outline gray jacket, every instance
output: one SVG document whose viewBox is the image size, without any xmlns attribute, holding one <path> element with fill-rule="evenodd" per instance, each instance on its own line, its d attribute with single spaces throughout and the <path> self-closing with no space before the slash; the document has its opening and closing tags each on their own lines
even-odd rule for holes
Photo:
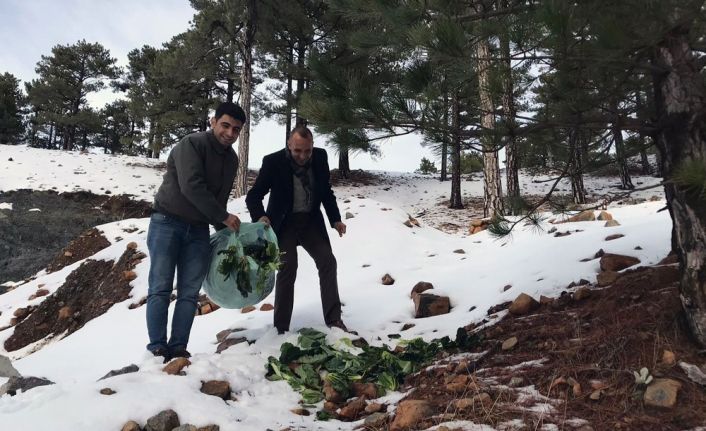
<svg viewBox="0 0 706 431">
<path fill-rule="evenodd" d="M 186 136 L 172 149 L 167 161 L 167 171 L 163 177 L 163 181 L 156 195 L 153 206 L 156 211 L 175 217 L 189 223 L 201 225 L 212 224 L 217 230 L 225 227 L 222 223 L 227 217 L 226 205 L 238 168 L 238 158 L 232 147 L 227 148 L 219 143 L 211 131 L 194 133 Z"/>
</svg>

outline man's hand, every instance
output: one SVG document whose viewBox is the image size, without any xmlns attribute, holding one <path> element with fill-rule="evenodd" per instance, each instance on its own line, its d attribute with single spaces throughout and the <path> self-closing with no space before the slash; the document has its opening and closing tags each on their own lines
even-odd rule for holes
<svg viewBox="0 0 706 431">
<path fill-rule="evenodd" d="M 230 229 L 236 232 L 240 230 L 239 229 L 241 222 L 239 218 L 235 215 L 229 213 L 227 218 L 222 222 L 225 225 Z"/>
<path fill-rule="evenodd" d="M 346 226 L 343 222 L 339 221 L 335 223 L 334 224 L 334 228 L 338 233 L 341 238 L 346 232 Z"/>
<path fill-rule="evenodd" d="M 261 222 L 265 224 L 267 226 L 265 227 L 270 227 L 271 225 L 270 219 L 266 216 L 263 216 L 259 218 L 258 222 Z"/>
</svg>

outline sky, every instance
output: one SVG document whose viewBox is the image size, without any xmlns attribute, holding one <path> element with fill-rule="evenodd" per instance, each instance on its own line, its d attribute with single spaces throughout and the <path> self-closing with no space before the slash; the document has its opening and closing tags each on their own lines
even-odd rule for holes
<svg viewBox="0 0 706 431">
<path fill-rule="evenodd" d="M 299 257 L 291 331 L 279 336 L 272 325 L 272 311 L 257 310 L 247 313 L 225 308 L 195 318 L 189 343 L 192 364 L 179 377 L 163 374 L 161 362 L 146 352 L 145 307 L 128 307 L 148 294 L 149 256 L 137 264 L 130 298 L 117 304 L 70 335 L 40 342 L 12 352 L 4 351 L 4 341 L 14 332 L 8 325 L 18 307 L 38 306 L 50 296 L 30 297 L 40 287 L 54 294 L 83 260 L 51 273 L 41 271 L 26 283 L 9 283 L 17 288 L 0 297 L 0 355 L 8 356 L 22 376 L 42 376 L 57 384 L 36 388 L 14 396 L 0 396 L 0 423 L 3 429 L 30 431 L 116 430 L 130 419 L 144 425 L 147 418 L 168 407 L 178 412 L 181 422 L 202 426 L 216 422 L 222 431 L 257 431 L 286 428 L 315 431 L 359 430 L 359 422 L 317 421 L 315 416 L 297 416 L 289 410 L 300 407 L 300 396 L 284 382 L 266 381 L 264 364 L 269 356 L 279 356 L 282 342 L 296 343 L 298 329 L 308 327 L 326 332 L 328 343 L 344 348 L 341 338 L 349 336 L 338 329 L 325 329 L 321 308 L 317 273 L 313 260 L 303 251 Z M 469 236 L 465 228 L 452 235 L 433 228 L 432 224 L 459 222 L 459 210 L 440 211 L 438 202 L 448 195 L 448 186 L 433 178 L 414 175 L 389 176 L 389 183 L 334 188 L 347 226 L 346 236 L 329 235 L 338 264 L 338 277 L 344 322 L 372 345 L 397 346 L 401 339 L 455 337 L 457 328 L 489 319 L 491 324 L 505 317 L 504 311 L 488 316 L 489 307 L 513 299 L 522 292 L 539 299 L 541 295 L 557 298 L 570 282 L 583 278 L 593 282 L 599 270 L 599 259 L 584 260 L 599 250 L 638 257 L 644 266 L 658 263 L 669 252 L 671 227 L 668 211 L 657 211 L 665 205 L 661 189 L 642 193 L 642 197 L 656 194 L 659 199 L 636 205 L 615 205 L 607 209 L 621 225 L 607 228 L 604 221 L 568 223 L 553 226 L 572 235 L 558 237 L 548 232 L 552 225 L 544 220 L 542 232 L 531 226 L 518 226 L 511 237 L 495 239 L 486 231 Z M 77 186 L 98 193 L 111 188 L 114 194 L 135 193 L 147 199 L 161 182 L 160 171 L 146 167 L 135 158 L 0 145 L 0 190 L 19 186 L 36 190 L 70 190 Z M 95 260 L 117 260 L 133 240 L 139 251 L 146 252 L 148 218 L 122 220 L 97 227 L 111 244 L 89 258 Z M 518 390 L 531 421 L 539 413 L 545 425 L 551 420 L 544 412 L 550 401 L 529 382 L 514 389 L 497 380 L 485 380 L 492 371 L 482 367 L 477 372 L 478 384 L 496 393 Z M 450 313 L 416 320 L 410 290 L 419 280 L 433 283 L 433 293 L 450 297 Z M 228 402 L 199 393 L 202 380 L 228 380 L 236 399 Z M 217 332 L 239 328 L 232 336 L 251 339 L 215 355 Z M 0 214 L 38 210 L 21 201 L 0 201 Z M 586 177 L 586 187 L 595 191 L 616 183 L 616 177 Z M 109 371 L 121 368 L 136 363 L 140 372 L 97 381 Z M 481 181 L 462 181 L 462 190 L 477 198 L 484 195 Z M 523 171 L 520 181 L 536 193 L 549 185 L 536 182 Z M 247 214 L 243 197 L 229 201 L 229 212 Z M 394 392 L 374 401 L 390 405 L 389 412 L 404 393 Z M 407 228 L 402 222 L 420 210 L 420 227 Z M 493 428 L 446 424 L 452 429 L 488 430 Z M 381 285 L 381 277 L 388 272 L 396 281 L 391 285 Z M 98 394 L 106 386 L 117 392 L 109 397 Z M 619 233 L 625 236 L 606 243 L 605 236 Z M 555 420 L 565 423 L 571 420 L 558 411 Z M 262 301 L 272 304 L 274 292 Z M 5 179 L 25 179 L 14 184 Z M 640 181 L 659 181 L 644 176 Z M 8 380 L 0 376 L 0 386 Z M 467 356 L 469 363 L 478 357 Z"/>
<path fill-rule="evenodd" d="M 37 78 L 34 68 L 43 55 L 50 55 L 52 47 L 58 44 L 72 44 L 82 39 L 100 43 L 110 51 L 121 67 L 127 65 L 127 52 L 145 45 L 158 46 L 180 33 L 187 30 L 194 11 L 187 0 L 124 0 L 118 1 L 96 0 L 62 0 L 58 1 L 42 0 L 0 0 L 0 15 L 4 24 L 0 27 L 0 40 L 5 42 L 0 50 L 0 73 L 9 72 L 25 82 Z M 419 145 L 421 139 L 417 136 L 407 136 L 384 141 L 380 156 L 373 158 L 365 154 L 353 155 L 351 159 L 351 169 L 358 169 L 408 172 L 418 168 L 422 157 L 432 158 L 429 151 Z M 283 146 L 284 127 L 273 121 L 263 120 L 254 127 L 251 138 L 250 166 L 258 169 L 263 156 Z M 90 96 L 89 101 L 94 107 L 101 107 L 118 96 L 107 90 Z M 330 166 L 335 167 L 338 163 L 335 155 L 329 148 Z M 325 146 L 325 136 L 314 140 L 317 146 Z"/>
</svg>

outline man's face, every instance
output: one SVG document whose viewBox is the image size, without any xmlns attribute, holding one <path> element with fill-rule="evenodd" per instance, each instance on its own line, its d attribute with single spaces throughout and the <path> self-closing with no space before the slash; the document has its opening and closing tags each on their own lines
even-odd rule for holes
<svg viewBox="0 0 706 431">
<path fill-rule="evenodd" d="M 214 134 L 219 143 L 226 147 L 231 146 L 237 139 L 243 125 L 242 121 L 236 119 L 227 114 L 223 114 L 220 118 L 216 119 L 214 116 L 211 120 L 211 125 Z"/>
<path fill-rule="evenodd" d="M 292 133 L 287 143 L 293 159 L 298 165 L 302 166 L 306 164 L 311 157 L 313 152 L 313 139 L 305 138 L 297 133 Z"/>
</svg>

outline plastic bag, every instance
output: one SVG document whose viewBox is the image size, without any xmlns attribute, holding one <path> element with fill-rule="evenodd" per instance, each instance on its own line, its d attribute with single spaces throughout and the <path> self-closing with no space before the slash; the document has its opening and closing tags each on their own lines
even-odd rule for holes
<svg viewBox="0 0 706 431">
<path fill-rule="evenodd" d="M 275 233 L 263 223 L 241 223 L 239 232 L 234 232 L 229 229 L 223 229 L 212 235 L 210 240 L 212 249 L 209 269 L 203 284 L 203 288 L 207 296 L 218 305 L 224 308 L 240 308 L 258 303 L 271 293 L 274 287 L 275 273 L 279 265 L 279 258 L 280 254 Z"/>
</svg>

